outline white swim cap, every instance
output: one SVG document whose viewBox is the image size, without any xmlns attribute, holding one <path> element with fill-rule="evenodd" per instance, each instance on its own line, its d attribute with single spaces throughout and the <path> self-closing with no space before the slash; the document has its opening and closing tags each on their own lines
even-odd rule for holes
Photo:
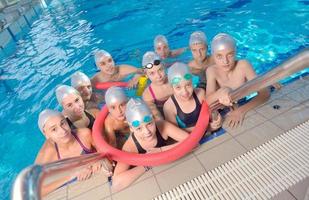
<svg viewBox="0 0 309 200">
<path fill-rule="evenodd" d="M 71 86 L 75 88 L 76 89 L 80 86 L 91 85 L 91 82 L 88 76 L 83 73 L 79 71 L 75 72 L 71 77 Z"/>
<path fill-rule="evenodd" d="M 127 102 L 128 99 L 123 89 L 119 87 L 113 86 L 111 87 L 106 91 L 105 96 L 105 101 L 107 106 L 111 106 L 110 105 L 115 103 L 118 102 Z"/>
<path fill-rule="evenodd" d="M 152 114 L 149 108 L 143 100 L 139 99 L 130 99 L 127 104 L 125 113 L 126 119 L 130 126 L 136 127 L 140 126 L 141 123 L 148 123 L 152 121 L 153 119 Z"/>
<path fill-rule="evenodd" d="M 190 80 L 192 79 L 192 75 L 189 68 L 186 64 L 178 62 L 175 62 L 168 70 L 168 80 L 170 84 L 175 85 L 179 84 L 181 80 Z"/>
<path fill-rule="evenodd" d="M 111 57 L 112 58 L 111 54 L 104 50 L 100 50 L 96 52 L 95 53 L 95 62 L 96 64 L 100 61 L 103 56 L 107 57 Z"/>
<path fill-rule="evenodd" d="M 193 32 L 190 36 L 189 42 L 189 46 L 190 46 L 194 44 L 205 44 L 206 46 L 208 45 L 207 42 L 207 38 L 204 32 L 200 31 L 197 31 Z"/>
<path fill-rule="evenodd" d="M 62 105 L 62 102 L 65 97 L 71 94 L 75 94 L 79 96 L 80 96 L 80 93 L 74 88 L 70 86 L 65 85 L 61 85 L 56 88 L 56 97 L 59 104 Z"/>
<path fill-rule="evenodd" d="M 43 133 L 43 129 L 45 125 L 45 124 L 48 120 L 50 117 L 59 116 L 63 116 L 61 112 L 54 110 L 46 109 L 44 110 L 39 114 L 38 123 L 39 128 L 42 133 Z"/>
<path fill-rule="evenodd" d="M 168 42 L 165 36 L 161 35 L 157 35 L 154 40 L 154 47 L 156 48 L 159 43 L 163 43 L 167 45 L 168 45 Z"/>
<path fill-rule="evenodd" d="M 216 52 L 217 51 L 223 50 L 227 48 L 236 49 L 236 45 L 235 41 L 232 36 L 229 35 L 224 33 L 219 33 L 214 37 L 212 41 L 211 46 L 212 53 Z"/>
<path fill-rule="evenodd" d="M 155 64 L 155 60 L 157 63 L 159 61 L 161 60 L 159 56 L 159 54 L 158 56 L 155 52 L 149 51 L 147 52 L 143 55 L 142 64 L 142 65 L 144 68 L 148 68 L 146 67 L 149 63 L 150 64 L 154 65 Z M 157 62 L 156 60 L 158 60 Z"/>
</svg>

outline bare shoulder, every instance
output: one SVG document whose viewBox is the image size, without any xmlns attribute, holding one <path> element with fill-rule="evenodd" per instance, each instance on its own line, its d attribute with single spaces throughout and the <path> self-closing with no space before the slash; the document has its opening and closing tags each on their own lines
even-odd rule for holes
<svg viewBox="0 0 309 200">
<path fill-rule="evenodd" d="M 142 97 L 144 101 L 152 101 L 151 95 L 149 89 L 149 85 L 143 92 Z"/>
<path fill-rule="evenodd" d="M 197 88 L 193 90 L 196 92 L 194 93 L 196 93 L 199 100 L 201 101 L 205 99 L 205 94 L 206 96 L 205 90 L 201 88 Z"/>
<path fill-rule="evenodd" d="M 215 64 L 211 65 L 210 66 L 206 68 L 206 74 L 209 75 L 215 75 L 215 74 L 217 70 L 217 69 Z"/>
<path fill-rule="evenodd" d="M 169 108 L 173 106 L 174 105 L 171 97 L 170 96 L 164 104 L 164 109 L 167 108 Z"/>
<path fill-rule="evenodd" d="M 104 122 L 104 126 L 105 130 L 109 131 L 113 131 L 114 129 L 114 121 L 111 117 L 110 114 L 108 114 Z"/>
<path fill-rule="evenodd" d="M 122 148 L 123 151 L 130 152 L 138 152 L 136 147 L 134 143 L 131 134 L 130 136 L 125 143 Z"/>
<path fill-rule="evenodd" d="M 250 69 L 252 69 L 252 67 L 251 63 L 247 60 L 243 59 L 244 60 L 238 60 L 237 63 L 237 68 L 241 70 Z"/>
<path fill-rule="evenodd" d="M 190 62 L 187 64 L 190 68 L 194 67 L 194 60 L 190 60 L 192 61 L 188 61 Z"/>
<path fill-rule="evenodd" d="M 35 160 L 35 163 L 38 164 L 43 164 L 55 161 L 55 159 L 54 158 L 56 153 L 54 143 L 48 140 L 46 140 L 39 151 Z"/>
<path fill-rule="evenodd" d="M 86 128 L 79 128 L 76 133 L 79 138 L 84 141 L 90 141 L 91 143 L 92 138 L 92 134 L 90 129 Z"/>
</svg>

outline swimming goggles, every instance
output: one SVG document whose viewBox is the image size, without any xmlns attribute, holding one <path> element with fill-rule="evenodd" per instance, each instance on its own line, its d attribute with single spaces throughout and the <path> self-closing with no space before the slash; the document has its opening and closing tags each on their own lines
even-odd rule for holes
<svg viewBox="0 0 309 200">
<path fill-rule="evenodd" d="M 173 84 L 171 85 L 176 85 L 180 83 L 180 81 L 184 79 L 184 80 L 188 80 L 187 81 L 192 79 L 192 74 L 187 73 L 189 74 L 185 74 L 183 78 L 179 77 L 177 77 L 173 78 L 171 83 Z"/>
<path fill-rule="evenodd" d="M 162 62 L 159 60 L 154 60 L 153 63 L 149 63 L 142 67 L 145 69 L 150 69 L 155 65 L 156 66 L 160 64 Z"/>
<path fill-rule="evenodd" d="M 152 117 L 148 115 L 144 117 L 143 121 L 144 123 L 148 123 L 152 121 Z M 135 120 L 132 122 L 132 126 L 135 127 L 139 127 L 140 126 L 142 122 L 138 121 L 139 120 Z"/>
</svg>

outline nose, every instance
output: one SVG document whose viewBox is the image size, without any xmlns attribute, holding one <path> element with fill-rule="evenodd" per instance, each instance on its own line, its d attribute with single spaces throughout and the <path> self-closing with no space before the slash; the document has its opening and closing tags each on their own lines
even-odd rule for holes
<svg viewBox="0 0 309 200">
<path fill-rule="evenodd" d="M 203 52 L 201 51 L 203 50 L 199 50 L 198 52 L 200 57 L 201 57 Z"/>
<path fill-rule="evenodd" d="M 123 111 L 121 107 L 117 107 L 117 111 L 119 114 L 123 114 Z"/>
<path fill-rule="evenodd" d="M 184 88 L 183 86 L 182 91 L 182 95 L 186 95 L 188 92 L 188 91 L 185 86 Z"/>
<path fill-rule="evenodd" d="M 146 126 L 144 126 L 144 134 L 147 135 L 151 132 L 150 129 Z"/>
<path fill-rule="evenodd" d="M 156 74 L 156 78 L 159 79 L 163 78 L 162 77 L 162 76 L 158 71 Z"/>
<path fill-rule="evenodd" d="M 224 64 L 229 64 L 229 61 L 227 56 L 225 56 L 223 60 Z"/>
</svg>

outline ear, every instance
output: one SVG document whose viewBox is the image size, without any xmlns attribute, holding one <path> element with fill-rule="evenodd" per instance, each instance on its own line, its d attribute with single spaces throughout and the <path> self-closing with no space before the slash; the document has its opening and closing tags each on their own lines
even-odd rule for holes
<svg viewBox="0 0 309 200">
<path fill-rule="evenodd" d="M 47 133 L 46 135 L 46 132 L 44 128 L 43 127 L 43 132 L 42 133 L 45 137 L 47 139 L 51 138 L 49 137 Z"/>
</svg>

